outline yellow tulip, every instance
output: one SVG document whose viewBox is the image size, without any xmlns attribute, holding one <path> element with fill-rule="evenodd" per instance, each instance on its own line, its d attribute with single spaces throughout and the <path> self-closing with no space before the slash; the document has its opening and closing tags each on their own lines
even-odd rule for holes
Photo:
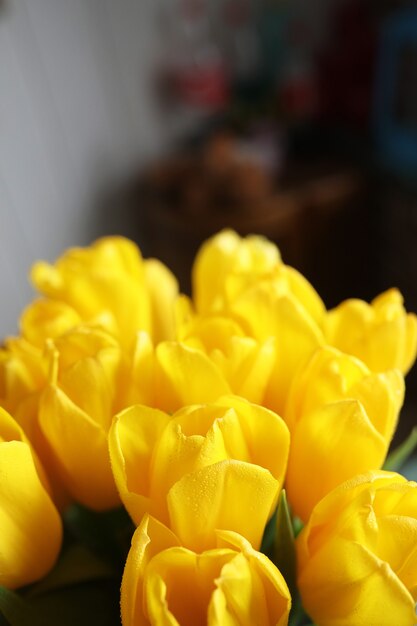
<svg viewBox="0 0 417 626">
<path fill-rule="evenodd" d="M 277 248 L 268 240 L 258 237 L 241 238 L 232 231 L 223 231 L 205 243 L 198 254 L 193 269 L 193 290 L 195 307 L 198 314 L 203 315 L 217 313 L 232 319 L 239 324 L 245 335 L 261 343 L 273 340 L 275 344 L 275 360 L 261 403 L 279 413 L 283 411 L 289 386 L 297 371 L 312 354 L 317 347 L 325 343 L 322 331 L 322 326 L 326 311 L 322 300 L 307 280 L 294 269 L 281 262 Z"/>
<path fill-rule="evenodd" d="M 97 240 L 91 247 L 70 249 L 52 265 L 40 261 L 33 266 L 31 276 L 34 286 L 44 295 L 44 299 L 36 301 L 24 312 L 21 321 L 21 331 L 27 339 L 41 346 L 45 338 L 55 338 L 80 322 L 95 324 L 116 335 L 123 345 L 129 346 L 138 330 L 144 330 L 150 333 L 155 341 L 173 338 L 174 326 L 174 303 L 178 290 L 176 279 L 163 264 L 155 260 L 144 261 L 137 246 L 132 242 L 121 237 L 109 237 Z"/>
<path fill-rule="evenodd" d="M 117 505 L 119 500 L 111 470 L 108 450 L 107 435 L 118 399 L 121 353 L 120 347 L 116 340 L 102 330 L 81 327 L 49 343 L 50 378 L 40 397 L 39 412 L 40 427 L 51 449 L 60 472 L 60 477 L 73 499 L 96 510 L 106 509 Z"/>
<path fill-rule="evenodd" d="M 356 358 L 342 353 L 333 348 L 327 347 L 318 350 L 293 382 L 284 416 L 291 431 L 291 446 L 286 483 L 288 497 L 295 513 L 303 520 L 307 520 L 315 504 L 327 493 L 339 484 L 356 474 L 381 467 L 385 459 L 397 422 L 404 395 L 404 380 L 398 369 L 378 374 L 372 372 Z"/>
<path fill-rule="evenodd" d="M 173 529 L 184 545 L 196 550 L 212 547 L 216 528 L 226 528 L 238 532 L 247 538 L 255 547 L 259 547 L 265 525 L 275 504 L 285 476 L 289 445 L 289 432 L 283 420 L 268 410 L 231 395 L 211 404 L 186 407 L 171 415 L 140 405 L 127 409 L 115 417 L 109 436 L 110 452 L 113 470 L 122 500 L 137 525 L 146 511 Z"/>
<path fill-rule="evenodd" d="M 214 401 L 223 395 L 231 393 L 231 390 L 221 371 L 216 365 L 204 352 L 188 346 L 181 342 L 161 342 L 155 348 L 148 334 L 143 331 L 137 334 L 132 353 L 129 358 L 122 382 L 124 389 L 120 405 L 120 409 L 136 404 L 142 404 L 163 410 L 171 413 L 186 405 L 197 403 Z"/>
<path fill-rule="evenodd" d="M 304 606 L 313 621 L 322 626 L 414 626 L 417 622 L 416 612 L 417 592 L 417 483 L 407 481 L 401 476 L 390 472 L 374 471 L 354 478 L 338 487 L 317 504 L 307 525 L 297 539 L 298 569 L 298 583 Z"/>
<path fill-rule="evenodd" d="M 275 360 L 270 378 L 265 393 L 263 404 L 280 414 L 283 413 L 290 385 L 297 372 L 319 346 L 323 345 L 324 339 L 319 325 L 293 293 L 279 287 L 273 288 L 272 283 L 266 282 L 256 285 L 239 296 L 230 306 L 230 311 L 246 331 L 248 335 L 253 337 L 260 342 L 266 341 L 272 337 L 275 341 Z"/>
<path fill-rule="evenodd" d="M 415 361 L 417 350 L 417 317 L 413 314 L 407 314 L 403 306 L 403 299 L 399 291 L 395 289 L 390 289 L 377 297 L 369 304 L 363 301 L 356 299 L 347 300 L 328 313 L 325 323 L 325 332 L 328 342 L 343 351 L 358 357 L 373 371 L 382 372 L 392 368 L 399 368 L 405 375 L 409 370 Z"/>
<path fill-rule="evenodd" d="M 281 262 L 279 250 L 274 244 L 263 237 L 253 235 L 242 239 L 233 230 L 223 230 L 205 242 L 200 249 L 195 259 L 192 271 L 193 285 L 193 293 L 197 312 L 206 313 L 221 310 L 224 306 L 225 290 L 228 277 L 249 275 L 258 277 L 269 271 Z"/>
<path fill-rule="evenodd" d="M 223 315 L 197 315 L 193 313 L 191 303 L 183 296 L 178 299 L 177 304 L 178 313 L 177 332 L 182 343 L 207 355 L 220 371 L 234 394 L 241 396 L 256 404 L 262 404 L 275 360 L 275 341 L 273 337 L 261 342 L 246 336 L 240 325 L 233 319 Z"/>
<path fill-rule="evenodd" d="M 216 531 L 216 543 L 213 549 L 196 553 L 183 547 L 177 537 L 164 526 L 147 515 L 135 532 L 123 575 L 121 591 L 121 612 L 123 626 L 228 626 L 242 624 L 261 626 L 287 626 L 291 604 L 291 597 L 285 581 L 278 569 L 266 556 L 254 550 L 249 542 L 237 533 L 220 529 Z"/>
<path fill-rule="evenodd" d="M 60 550 L 62 539 L 62 523 L 49 495 L 47 489 L 46 479 L 41 467 L 21 429 L 2 408 L 0 414 L 0 553 L 0 584 L 12 589 L 29 584 L 45 576 L 54 564 Z"/>
<path fill-rule="evenodd" d="M 59 470 L 53 453 L 39 425 L 39 398 L 48 381 L 48 359 L 43 351 L 21 338 L 9 338 L 5 343 L 5 348 L 0 351 L 0 405 L 10 413 L 22 429 L 41 460 L 47 476 L 54 502 L 61 510 L 68 504 L 69 498 L 62 482 L 59 477 Z"/>
<path fill-rule="evenodd" d="M 0 442 L 11 441 L 18 441 L 27 444 L 31 451 L 35 467 L 38 475 L 47 492 L 51 495 L 52 491 L 51 486 L 51 482 L 39 457 L 32 443 L 16 420 L 7 411 L 0 407 Z"/>
</svg>

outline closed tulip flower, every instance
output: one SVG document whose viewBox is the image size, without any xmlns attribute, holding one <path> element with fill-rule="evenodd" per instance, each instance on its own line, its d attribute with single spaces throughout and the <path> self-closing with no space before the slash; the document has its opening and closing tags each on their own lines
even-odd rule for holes
<svg viewBox="0 0 417 626">
<path fill-rule="evenodd" d="M 415 360 L 417 351 L 417 317 L 413 314 L 407 314 L 404 308 L 402 294 L 396 289 L 390 289 L 377 297 L 369 304 L 361 300 L 355 299 L 347 300 L 328 313 L 325 323 L 325 333 L 328 342 L 343 351 L 358 357 L 373 371 L 382 372 L 396 367 L 406 374 L 412 366 Z"/>
<path fill-rule="evenodd" d="M 275 346 L 275 356 L 271 374 L 265 382 L 266 386 L 262 404 L 281 414 L 284 408 L 290 383 L 301 365 L 308 359 L 317 347 L 325 343 L 322 331 L 325 309 L 323 302 L 308 281 L 296 270 L 282 263 L 277 248 L 268 240 L 257 237 L 240 238 L 234 231 L 223 231 L 205 243 L 198 254 L 193 269 L 193 286 L 194 302 L 197 313 L 201 315 L 217 313 L 237 322 L 246 336 L 262 344 L 273 339 Z"/>
<path fill-rule="evenodd" d="M 275 345 L 275 359 L 271 375 L 266 388 L 263 404 L 280 414 L 283 412 L 291 382 L 298 371 L 318 347 L 324 344 L 324 338 L 319 325 L 310 312 L 289 288 L 286 280 L 283 284 L 265 281 L 257 284 L 240 295 L 230 306 L 230 312 L 246 331 L 248 335 L 262 342 L 274 337 Z"/>
<path fill-rule="evenodd" d="M 31 440 L 35 438 L 38 392 L 46 385 L 48 372 L 48 362 L 41 350 L 23 339 L 19 338 L 11 338 L 6 340 L 4 348 L 0 350 L 0 405 L 13 415 Z"/>
<path fill-rule="evenodd" d="M 201 247 L 195 259 L 192 272 L 194 301 L 198 313 L 207 313 L 222 310 L 227 296 L 226 292 L 228 277 L 241 277 L 249 276 L 258 277 L 272 270 L 276 265 L 282 263 L 278 248 L 264 237 L 256 236 L 249 236 L 243 239 L 235 232 L 231 230 L 224 230 L 206 241 Z"/>
<path fill-rule="evenodd" d="M 121 591 L 121 612 L 123 626 L 155 626 L 164 624 L 171 626 L 228 626 L 243 624 L 262 626 L 287 626 L 291 600 L 286 582 L 277 568 L 266 556 L 254 550 L 248 541 L 235 532 L 220 529 L 216 531 L 216 544 L 212 549 L 196 553 L 183 547 L 177 537 L 164 526 L 147 515 L 135 532 L 123 575 Z"/>
<path fill-rule="evenodd" d="M 298 571 L 298 583 L 304 606 L 313 621 L 319 626 L 408 626 L 414 626 L 417 622 L 416 610 L 417 594 L 417 485 L 394 473 L 373 471 L 366 474 L 357 476 L 338 487 L 317 504 L 308 523 L 297 539 Z"/>
<path fill-rule="evenodd" d="M 397 422 L 404 395 L 404 380 L 398 369 L 379 374 L 373 373 L 357 359 L 328 347 L 318 350 L 293 382 L 285 413 L 285 418 L 291 431 L 291 446 L 286 483 L 288 497 L 295 513 L 306 522 L 315 504 L 327 493 L 342 482 L 361 472 L 381 467 L 385 459 Z M 308 476 L 308 488 L 306 488 L 306 476 Z"/>
<path fill-rule="evenodd" d="M 169 270 L 157 260 L 143 260 L 140 251 L 133 242 L 121 237 L 108 237 L 98 240 L 88 248 L 71 248 L 52 265 L 45 262 L 38 262 L 33 266 L 31 276 L 34 287 L 45 296 L 28 307 L 21 318 L 21 329 L 24 337 L 40 346 L 46 338 L 54 338 L 82 322 L 95 324 L 116 335 L 124 346 L 129 346 L 138 330 L 148 331 L 155 341 L 174 338 L 174 301 L 178 292 L 177 282 Z"/>
<path fill-rule="evenodd" d="M 62 539 L 62 524 L 58 513 L 48 493 L 46 479 L 41 467 L 21 429 L 7 413 L 1 409 L 0 414 L 0 541 L 0 584 L 12 589 L 20 587 L 41 579 L 53 566 L 60 550 Z"/>
<path fill-rule="evenodd" d="M 118 399 L 121 353 L 120 346 L 114 338 L 103 331 L 86 327 L 81 327 L 49 343 L 50 372 L 49 380 L 40 397 L 39 414 L 40 427 L 53 453 L 60 472 L 60 476 L 72 498 L 88 507 L 98 510 L 110 508 L 118 504 L 119 500 L 110 465 L 107 441 L 108 432 Z"/>
<path fill-rule="evenodd" d="M 283 420 L 268 410 L 231 395 L 212 404 L 186 407 L 171 415 L 143 406 L 133 406 L 115 417 L 109 436 L 109 444 L 113 470 L 122 500 L 137 525 L 146 511 L 172 528 L 185 546 L 198 550 L 213 547 L 215 529 L 224 528 L 237 531 L 248 539 L 255 548 L 259 547 L 265 525 L 275 505 L 285 474 L 289 445 L 289 432 Z"/>
<path fill-rule="evenodd" d="M 48 383 L 49 360 L 46 354 L 40 349 L 21 338 L 9 338 L 5 343 L 4 349 L 0 350 L 0 405 L 10 413 L 22 429 L 39 457 L 46 472 L 55 504 L 61 509 L 67 505 L 69 500 L 67 492 L 60 477 L 56 459 L 39 425 L 39 401 L 42 391 Z"/>
<path fill-rule="evenodd" d="M 180 312 L 181 318 L 177 323 L 177 333 L 181 342 L 204 353 L 218 368 L 234 394 L 241 396 L 256 404 L 263 404 L 265 393 L 275 360 L 275 341 L 273 337 L 260 342 L 253 338 L 246 336 L 241 326 L 233 319 L 224 315 L 197 315 L 193 313 L 191 303 L 186 297 L 182 295 L 177 302 L 177 307 Z"/>
<path fill-rule="evenodd" d="M 162 342 L 155 347 L 148 334 L 140 331 L 137 335 L 133 348 L 126 363 L 127 367 L 122 378 L 122 384 L 121 409 L 135 404 L 142 404 L 172 413 L 185 405 L 197 403 L 214 401 L 223 395 L 231 393 L 231 389 L 220 368 L 203 352 L 182 342 Z"/>
</svg>

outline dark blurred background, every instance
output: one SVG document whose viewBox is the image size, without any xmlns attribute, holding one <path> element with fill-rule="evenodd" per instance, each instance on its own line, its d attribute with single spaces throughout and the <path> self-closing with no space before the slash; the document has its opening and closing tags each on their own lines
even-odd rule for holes
<svg viewBox="0 0 417 626">
<path fill-rule="evenodd" d="M 138 242 L 145 256 L 158 256 L 178 275 L 183 290 L 189 291 L 191 261 L 202 240 L 225 226 L 242 233 L 262 233 L 278 243 L 285 262 L 296 267 L 312 282 L 329 308 L 348 297 L 372 298 L 393 285 L 404 293 L 407 309 L 417 311 L 417 2 L 378 0 L 19 0 L 0 1 L 0 285 L 3 298 L 2 334 L 14 331 L 18 313 L 31 296 L 24 277 L 34 258 L 53 259 L 68 245 L 84 245 L 101 234 L 122 233 Z M 417 396 L 415 378 L 410 377 L 409 394 Z"/>
</svg>

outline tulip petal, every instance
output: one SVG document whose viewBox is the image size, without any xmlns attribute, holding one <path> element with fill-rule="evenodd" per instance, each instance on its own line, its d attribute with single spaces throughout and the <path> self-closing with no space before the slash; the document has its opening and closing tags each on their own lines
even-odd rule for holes
<svg viewBox="0 0 417 626">
<path fill-rule="evenodd" d="M 230 396 L 217 400 L 216 405 L 233 408 L 241 430 L 244 434 L 249 453 L 245 458 L 238 455 L 239 446 L 234 452 L 233 440 L 230 436 L 235 431 L 229 430 L 230 418 L 226 415 L 219 423 L 219 427 L 222 431 L 226 446 L 230 451 L 230 458 L 244 460 L 268 469 L 278 481 L 281 489 L 284 480 L 287 464 L 290 445 L 290 434 L 284 421 L 276 414 L 263 407 L 252 404 L 242 398 L 235 396 Z"/>
<path fill-rule="evenodd" d="M 155 447 L 164 429 L 170 421 L 169 416 L 162 412 L 152 408 L 138 405 L 127 409 L 116 416 L 109 432 L 109 447 L 112 466 L 116 483 L 123 502 L 135 523 L 139 524 L 145 512 L 149 510 L 149 498 L 151 494 L 151 464 Z"/>
<path fill-rule="evenodd" d="M 143 599 L 143 581 L 146 568 L 149 562 L 157 553 L 168 548 L 179 545 L 175 536 L 165 526 L 146 514 L 132 537 L 132 544 L 127 559 L 124 571 L 121 588 L 121 611 L 123 626 L 148 626 L 149 622 L 144 612 Z"/>
<path fill-rule="evenodd" d="M 174 318 L 174 301 L 178 294 L 178 283 L 175 277 L 165 265 L 156 259 L 149 259 L 144 262 L 145 279 L 148 292 L 150 298 L 152 319 L 152 335 L 155 343 L 165 340 L 173 340 L 175 337 Z"/>
<path fill-rule="evenodd" d="M 274 501 L 278 492 L 278 483 L 266 469 L 238 461 L 226 460 L 185 476 L 173 486 L 168 494 L 168 505 L 172 529 L 186 547 L 199 551 L 215 546 L 215 530 L 224 528 L 238 532 L 248 539 L 255 548 L 260 546 L 262 535 Z"/>
<path fill-rule="evenodd" d="M 27 444 L 19 441 L 0 443 L 0 525 L 1 529 L 0 546 L 0 584 L 10 588 L 15 588 L 31 583 L 45 576 L 52 567 L 59 553 L 62 537 L 62 526 L 60 518 L 53 504 L 41 483 L 37 473 L 30 448 Z"/>
<path fill-rule="evenodd" d="M 227 548 L 238 549 L 243 553 L 250 564 L 252 569 L 257 572 L 262 582 L 269 615 L 269 623 L 278 626 L 287 626 L 289 613 L 291 608 L 291 598 L 287 583 L 281 573 L 274 564 L 263 554 L 256 551 L 244 537 L 232 531 L 226 530 L 217 530 L 216 534 L 218 546 Z"/>
<path fill-rule="evenodd" d="M 302 566 L 299 577 L 299 586 L 302 595 L 303 605 L 313 620 L 323 626 L 392 626 L 394 617 L 396 626 L 410 626 L 416 622 L 414 599 L 386 562 L 380 560 L 362 545 L 339 538 L 326 544 Z"/>
<path fill-rule="evenodd" d="M 354 475 L 382 465 L 387 451 L 388 444 L 377 430 L 372 425 L 361 404 L 355 400 L 345 400 L 333 404 L 329 404 L 304 416 L 296 426 L 292 434 L 286 485 L 289 501 L 295 513 L 303 520 L 307 520 L 314 506 L 322 497 L 336 486 Z M 306 468 L 314 468 L 314 472 L 309 472 L 307 480 Z"/>
<path fill-rule="evenodd" d="M 159 368 L 159 377 L 157 384 L 156 399 L 158 408 L 171 412 L 185 405 L 215 401 L 218 397 L 230 393 L 230 389 L 217 367 L 202 353 L 179 343 L 168 342 L 157 345 L 156 352 Z"/>
<path fill-rule="evenodd" d="M 282 415 L 284 409 L 290 384 L 302 364 L 311 356 L 315 349 L 323 343 L 323 338 L 320 329 L 302 306 L 291 294 L 275 296 L 268 289 L 251 289 L 233 304 L 232 310 L 242 324 L 247 327 L 250 334 L 260 341 L 264 341 L 270 337 L 276 337 L 276 359 L 265 394 L 264 405 Z"/>
<path fill-rule="evenodd" d="M 111 470 L 107 439 L 107 432 L 78 407 L 57 387 L 50 385 L 44 391 L 41 397 L 39 419 L 42 430 L 54 453 L 62 473 L 62 477 L 69 492 L 76 500 L 88 507 L 98 510 L 114 507 L 118 505 L 119 499 Z"/>
</svg>

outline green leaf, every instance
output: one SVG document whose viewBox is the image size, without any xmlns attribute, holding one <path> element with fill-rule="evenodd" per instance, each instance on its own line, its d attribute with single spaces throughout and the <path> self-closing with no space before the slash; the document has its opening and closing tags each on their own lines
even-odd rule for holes
<svg viewBox="0 0 417 626">
<path fill-rule="evenodd" d="M 268 522 L 265 528 L 260 551 L 266 555 L 273 561 L 274 555 L 274 549 L 276 528 L 276 524 L 277 508 Z"/>
<path fill-rule="evenodd" d="M 407 439 L 393 451 L 389 455 L 383 467 L 384 470 L 391 471 L 400 471 L 417 447 L 417 426 L 413 428 L 413 429 Z"/>
<path fill-rule="evenodd" d="M 275 540 L 274 561 L 286 580 L 292 596 L 296 594 L 296 557 L 294 533 L 285 490 L 283 489 L 280 494 L 278 504 L 276 520 L 276 529 Z"/>
<path fill-rule="evenodd" d="M 45 626 L 45 624 L 39 616 L 36 616 L 29 605 L 16 593 L 4 587 L 0 586 L 0 622 L 1 626 Z"/>
<path fill-rule="evenodd" d="M 408 480 L 411 480 L 417 482 L 417 457 L 415 456 L 410 459 L 407 462 L 403 467 L 401 471 L 401 474 L 405 476 Z"/>
</svg>

